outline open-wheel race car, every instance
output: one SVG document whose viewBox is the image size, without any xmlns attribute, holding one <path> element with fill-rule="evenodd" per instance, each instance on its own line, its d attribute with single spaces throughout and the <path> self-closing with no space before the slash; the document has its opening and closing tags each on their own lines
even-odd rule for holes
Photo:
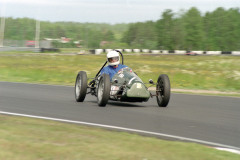
<svg viewBox="0 0 240 160">
<path fill-rule="evenodd" d="M 80 71 L 76 77 L 75 88 L 75 97 L 77 102 L 83 102 L 87 94 L 93 95 L 97 97 L 97 102 L 100 107 L 105 107 L 109 100 L 127 102 L 144 102 L 148 101 L 150 97 L 156 96 L 158 107 L 165 107 L 168 105 L 170 98 L 170 82 L 168 76 L 165 74 L 160 74 L 155 84 L 151 78 L 148 83 L 144 83 L 137 75 L 133 70 L 127 67 L 120 69 L 113 77 L 111 81 L 109 74 L 100 74 L 101 71 L 108 62 L 107 60 L 102 67 L 96 75 L 95 78 L 87 78 L 87 75 L 85 71 Z M 149 88 L 154 85 L 156 85 L 156 91 L 154 92 L 149 91 Z M 120 53 L 122 60 L 122 65 L 124 62 L 122 52 L 115 50 Z M 146 84 L 150 84 L 150 87 L 146 87 Z"/>
</svg>

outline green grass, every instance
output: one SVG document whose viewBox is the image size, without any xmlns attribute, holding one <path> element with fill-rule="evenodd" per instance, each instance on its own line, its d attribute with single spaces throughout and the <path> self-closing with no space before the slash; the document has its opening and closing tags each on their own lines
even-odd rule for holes
<svg viewBox="0 0 240 160">
<path fill-rule="evenodd" d="M 239 92 L 240 88 L 240 56 L 189 56 L 167 55 L 150 56 L 140 55 L 125 55 L 125 64 L 131 67 L 146 83 L 151 77 L 155 82 L 160 74 L 168 74 L 170 78 L 172 88 L 195 89 L 215 90 L 224 91 L 232 91 Z M 74 85 L 75 78 L 79 70 L 83 70 L 87 72 L 88 77 L 93 78 L 106 60 L 105 55 L 77 55 L 73 56 L 53 55 L 37 55 L 31 56 L 28 54 L 22 54 L 18 56 L 14 56 L 11 54 L 0 54 L 0 81 L 28 82 L 41 83 L 68 85 Z"/>
<path fill-rule="evenodd" d="M 193 143 L 188 143 L 172 141 L 166 141 L 151 137 L 144 137 L 139 135 L 122 132 L 110 131 L 98 128 L 83 126 L 52 121 L 10 116 L 0 115 L 0 159 L 9 160 L 18 160 L 22 159 L 27 160 L 40 159 L 45 160 L 49 159 L 62 160 L 84 159 L 85 160 L 118 160 L 122 159 L 139 160 L 159 160 L 163 159 L 172 160 L 233 160 L 239 160 L 239 155 L 223 151 L 216 150 L 216 149 Z"/>
</svg>

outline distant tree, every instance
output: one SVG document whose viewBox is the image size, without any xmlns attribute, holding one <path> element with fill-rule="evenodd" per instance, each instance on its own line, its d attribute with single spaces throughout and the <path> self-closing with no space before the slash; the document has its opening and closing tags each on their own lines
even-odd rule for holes
<svg viewBox="0 0 240 160">
<path fill-rule="evenodd" d="M 225 35 L 226 35 L 225 44 L 227 47 L 225 49 L 230 51 L 233 50 L 240 50 L 240 9 L 238 8 L 234 9 L 229 9 L 227 12 L 227 21 L 226 23 L 227 27 Z"/>
<path fill-rule="evenodd" d="M 174 19 L 173 21 L 174 12 L 173 14 L 172 10 L 168 9 L 169 10 L 165 10 L 162 14 L 162 18 L 161 19 L 157 21 L 157 26 L 158 44 L 159 48 L 164 49 L 166 49 L 170 50 L 174 49 L 173 43 L 174 43 L 173 37 Z"/>
<path fill-rule="evenodd" d="M 130 48 L 144 48 L 155 49 L 157 46 L 157 34 L 155 26 L 155 23 L 151 21 L 147 21 L 149 22 L 141 23 L 140 22 L 133 24 L 131 24 L 128 30 L 124 34 L 122 41 L 127 43 L 129 46 L 133 46 Z"/>
<path fill-rule="evenodd" d="M 184 26 L 185 28 L 184 23 L 184 22 L 183 18 L 177 18 L 179 19 L 175 19 L 173 23 L 172 34 L 173 42 L 172 40 L 173 46 L 173 48 L 177 50 L 180 50 L 185 48 L 185 42 L 186 32 Z"/>
<path fill-rule="evenodd" d="M 114 33 L 112 31 L 108 30 L 107 32 L 103 33 L 103 39 L 106 41 L 114 41 L 115 40 Z"/>
<path fill-rule="evenodd" d="M 190 50 L 201 50 L 203 45 L 202 46 L 204 34 L 203 29 L 203 19 L 202 19 L 200 11 L 197 8 L 193 7 L 184 15 L 183 20 L 184 18 L 185 32 L 185 49 Z"/>
</svg>

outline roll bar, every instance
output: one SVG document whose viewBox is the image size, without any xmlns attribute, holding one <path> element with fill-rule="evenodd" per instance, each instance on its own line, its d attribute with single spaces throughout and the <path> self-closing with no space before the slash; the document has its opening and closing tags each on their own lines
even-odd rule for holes
<svg viewBox="0 0 240 160">
<path fill-rule="evenodd" d="M 124 64 L 123 53 L 122 55 L 121 51 L 117 50 L 114 51 L 118 51 L 116 52 L 120 53 L 122 60 L 122 66 Z"/>
</svg>

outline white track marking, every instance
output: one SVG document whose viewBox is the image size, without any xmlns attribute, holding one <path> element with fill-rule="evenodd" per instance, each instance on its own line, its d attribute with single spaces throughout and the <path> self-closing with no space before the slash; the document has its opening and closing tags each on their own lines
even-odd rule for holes
<svg viewBox="0 0 240 160">
<path fill-rule="evenodd" d="M 224 148 L 216 147 L 216 149 L 224 151 L 232 152 L 233 153 L 240 154 L 240 151 L 233 149 L 228 148 Z"/>
<path fill-rule="evenodd" d="M 38 116 L 32 115 L 23 114 L 15 113 L 0 111 L 0 114 L 9 115 L 19 116 L 24 117 L 34 118 L 47 120 L 51 120 L 55 121 L 71 123 L 78 124 L 93 126 L 106 128 L 119 130 L 133 132 L 139 133 L 152 135 L 156 136 L 160 136 L 170 138 L 176 139 L 184 141 L 189 141 L 198 143 L 212 146 L 216 146 L 218 147 L 217 149 L 225 150 L 226 151 L 230 151 L 234 153 L 240 154 L 240 148 L 232 146 L 222 144 L 211 142 L 195 139 L 183 137 L 172 135 L 160 133 L 147 131 L 135 129 L 126 128 L 122 127 L 108 125 L 93 123 L 85 122 L 81 121 L 77 121 L 62 119 L 47 117 Z"/>
</svg>

